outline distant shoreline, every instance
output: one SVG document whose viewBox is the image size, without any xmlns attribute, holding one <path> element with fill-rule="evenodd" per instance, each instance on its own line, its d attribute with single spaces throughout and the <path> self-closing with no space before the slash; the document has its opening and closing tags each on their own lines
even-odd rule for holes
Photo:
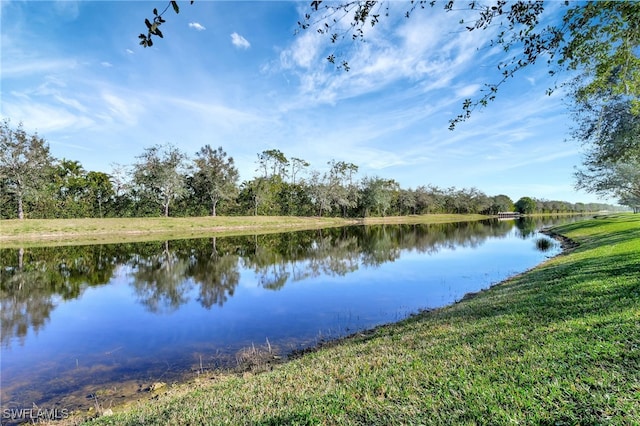
<svg viewBox="0 0 640 426">
<path fill-rule="evenodd" d="M 489 219 L 494 217 L 482 215 L 431 214 L 427 215 L 353 218 L 300 217 L 290 216 L 242 216 L 121 218 L 51 219 L 0 220 L 0 248 L 13 248 L 43 246 L 101 244 L 196 238 L 261 234 L 357 225 L 387 224 L 448 223 Z"/>
</svg>

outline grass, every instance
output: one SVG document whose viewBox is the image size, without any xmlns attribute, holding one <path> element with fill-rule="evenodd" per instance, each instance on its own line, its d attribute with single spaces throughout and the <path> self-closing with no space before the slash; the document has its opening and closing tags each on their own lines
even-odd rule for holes
<svg viewBox="0 0 640 426">
<path fill-rule="evenodd" d="M 280 216 L 232 216 L 169 218 L 162 217 L 146 218 L 65 219 L 54 219 L 0 220 L 0 248 L 17 248 L 22 247 L 151 241 L 200 237 L 239 235 L 332 227 L 357 224 L 400 223 L 443 223 L 486 219 L 487 216 L 471 215 L 434 214 L 428 215 L 357 219 Z"/>
<path fill-rule="evenodd" d="M 151 401 L 145 399 L 114 410 L 114 415 L 100 417 L 89 424 L 103 425 L 158 425 L 249 424 L 253 425 L 312 424 L 348 425 L 447 424 L 625 425 L 640 424 L 640 215 L 605 217 L 558 227 L 554 231 L 576 241 L 577 247 L 528 272 L 449 306 L 328 344 L 260 373 L 216 374 L 189 383 L 169 386 Z"/>
</svg>

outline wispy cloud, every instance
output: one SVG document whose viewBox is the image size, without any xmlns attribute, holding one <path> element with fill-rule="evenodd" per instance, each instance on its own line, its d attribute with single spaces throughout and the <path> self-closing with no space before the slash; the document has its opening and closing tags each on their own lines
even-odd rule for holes
<svg viewBox="0 0 640 426">
<path fill-rule="evenodd" d="M 456 88 L 456 96 L 460 98 L 467 98 L 472 96 L 473 95 L 477 94 L 481 87 L 481 85 L 479 84 L 469 84 L 471 85 L 466 85 Z"/>
<path fill-rule="evenodd" d="M 153 102 L 160 101 L 172 106 L 191 112 L 199 114 L 203 117 L 209 117 L 209 121 L 213 121 L 218 125 L 223 125 L 232 129 L 244 126 L 250 123 L 257 123 L 266 120 L 258 115 L 245 111 L 235 109 L 214 101 L 202 102 L 177 97 L 157 95 L 149 99 Z"/>
<path fill-rule="evenodd" d="M 280 53 L 280 66 L 284 69 L 290 69 L 301 68 L 308 69 L 317 62 L 321 48 L 325 40 L 319 35 L 311 31 L 297 35 L 292 44 Z"/>
<path fill-rule="evenodd" d="M 556 182 L 565 184 L 571 177 L 575 147 L 561 143 L 566 119 L 562 116 L 561 93 L 548 98 L 539 90 L 547 69 L 527 70 L 523 79 L 513 79 L 500 88 L 498 99 L 487 108 L 476 110 L 471 118 L 450 133 L 447 121 L 460 113 L 463 98 L 476 96 L 485 83 L 492 83 L 498 61 L 506 54 L 497 48 L 482 48 L 490 34 L 485 31 L 468 32 L 458 25 L 458 12 L 445 13 L 441 8 L 418 10 L 407 20 L 402 13 L 408 2 L 386 2 L 391 12 L 374 27 L 365 25 L 365 42 L 353 41 L 348 34 L 341 43 L 331 44 L 330 37 L 309 29 L 292 37 L 288 29 L 309 10 L 309 3 L 263 2 L 253 12 L 264 26 L 248 30 L 246 15 L 237 13 L 239 6 L 231 2 L 202 2 L 196 21 L 172 29 L 172 35 L 148 50 L 134 47 L 139 21 L 113 29 L 121 8 L 113 2 L 99 2 L 86 7 L 83 2 L 69 4 L 71 15 L 91 25 L 67 27 L 51 6 L 38 2 L 18 2 L 8 11 L 2 1 L 3 19 L 2 114 L 40 133 L 56 147 L 55 156 L 79 159 L 87 169 L 105 170 L 111 162 L 128 163 L 149 144 L 171 142 L 192 155 L 205 143 L 222 146 L 236 161 L 242 180 L 253 178 L 257 153 L 267 149 L 278 148 L 288 156 L 310 160 L 313 169 L 323 171 L 330 159 L 358 164 L 361 176 L 377 174 L 398 180 L 404 188 L 427 184 L 462 187 L 475 186 L 491 194 L 501 193 L 540 196 Z M 205 30 L 212 32 L 208 43 L 184 43 Z M 99 32 L 111 37 L 98 51 L 90 40 Z M 337 63 L 347 59 L 351 68 L 347 73 L 326 60 L 333 52 Z M 337 31 L 347 30 L 354 17 L 346 16 Z M 131 3 L 145 17 L 149 6 Z M 183 64 L 190 63 L 187 77 Z M 570 184 L 561 188 L 566 195 Z"/>
<path fill-rule="evenodd" d="M 137 124 L 138 118 L 143 111 L 143 106 L 137 102 L 136 102 L 134 97 L 130 95 L 120 95 L 104 89 L 101 94 L 101 98 L 103 102 L 104 108 L 102 113 L 104 118 L 108 119 L 108 121 L 115 121 L 123 123 L 130 126 Z"/>
<path fill-rule="evenodd" d="M 12 60 L 3 56 L 2 78 L 13 77 L 23 77 L 27 75 L 36 75 L 44 73 L 61 72 L 70 71 L 78 68 L 79 64 L 75 59 L 32 58 L 24 58 L 21 60 Z"/>
<path fill-rule="evenodd" d="M 475 81 L 479 73 L 475 69 L 470 80 L 468 73 L 477 55 L 477 47 L 489 36 L 483 33 L 471 34 L 467 31 L 452 32 L 458 25 L 458 18 L 443 14 L 421 13 L 408 20 L 403 18 L 386 25 L 380 24 L 367 32 L 364 43 L 345 41 L 337 46 L 329 42 L 329 37 L 310 30 L 298 34 L 292 44 L 280 52 L 280 66 L 282 70 L 292 72 L 298 79 L 300 93 L 304 94 L 305 102 L 333 103 L 391 89 L 394 85 L 411 83 L 425 95 L 425 101 L 430 95 L 439 97 L 431 101 L 438 101 L 443 94 L 436 92 L 445 90 L 448 98 L 461 99 L 477 92 L 481 85 Z M 340 62 L 343 57 L 348 59 L 350 72 L 336 71 L 334 66 L 327 63 L 326 56 L 336 53 L 336 62 Z M 465 84 L 454 81 L 464 76 Z M 496 52 L 486 51 L 482 55 L 489 56 Z"/>
<path fill-rule="evenodd" d="M 206 27 L 205 27 L 201 24 L 197 22 L 192 22 L 188 24 L 189 27 L 194 29 L 198 31 L 202 31 L 206 30 Z"/>
<path fill-rule="evenodd" d="M 76 0 L 56 0 L 53 4 L 53 8 L 57 14 L 67 21 L 71 21 L 77 19 L 80 13 L 80 2 Z"/>
<path fill-rule="evenodd" d="M 5 102 L 3 105 L 3 115 L 9 118 L 19 117 L 29 131 L 36 131 L 43 135 L 47 136 L 49 132 L 64 131 L 71 131 L 89 128 L 97 124 L 92 119 L 82 114 L 78 114 L 58 106 L 42 104 L 43 103 L 21 102 L 13 103 Z M 28 116 L 28 119 L 21 119 Z"/>
<path fill-rule="evenodd" d="M 251 45 L 247 39 L 235 32 L 231 34 L 231 40 L 233 45 L 239 48 L 244 49 L 248 49 Z"/>
</svg>

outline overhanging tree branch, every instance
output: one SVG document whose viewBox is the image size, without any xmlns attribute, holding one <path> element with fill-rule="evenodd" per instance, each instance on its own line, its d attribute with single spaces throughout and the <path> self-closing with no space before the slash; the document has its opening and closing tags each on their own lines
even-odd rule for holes
<svg viewBox="0 0 640 426">
<path fill-rule="evenodd" d="M 159 28 L 166 20 L 162 17 L 171 6 L 176 14 L 178 14 L 180 9 L 177 1 L 170 1 L 162 12 L 158 13 L 158 11 L 155 7 L 152 12 L 154 16 L 151 22 L 148 18 L 144 20 L 147 28 L 147 34 L 142 33 L 137 37 L 141 40 L 140 43 L 143 47 L 151 47 L 153 44 L 152 36 L 156 36 L 162 38 L 164 37 Z M 190 4 L 193 4 L 195 0 L 190 0 Z"/>
<path fill-rule="evenodd" d="M 449 129 L 453 130 L 460 122 L 466 121 L 477 108 L 486 106 L 496 98 L 499 88 L 523 69 L 544 58 L 550 68 L 549 74 L 554 76 L 563 71 L 581 71 L 588 77 L 576 93 L 583 98 L 593 97 L 605 87 L 609 87 L 614 95 L 622 94 L 630 98 L 634 115 L 640 113 L 640 59 L 638 55 L 640 47 L 640 1 L 612 1 L 562 2 L 567 9 L 558 24 L 544 25 L 540 21 L 546 6 L 543 0 L 521 0 L 509 2 L 505 0 L 470 0 L 462 1 L 450 0 L 442 2 L 410 0 L 404 13 L 404 18 L 409 18 L 417 11 L 441 4 L 445 12 L 470 11 L 469 19 L 461 19 L 459 23 L 466 31 L 497 29 L 496 35 L 490 40 L 489 47 L 496 46 L 514 54 L 498 65 L 499 77 L 495 83 L 487 83 L 477 98 L 466 98 L 462 104 L 462 112 L 450 121 Z M 336 3 L 312 0 L 309 10 L 298 24 L 299 30 L 314 30 L 321 34 L 326 34 L 333 45 L 345 39 L 365 41 L 365 27 L 378 25 L 383 18 L 389 17 L 389 0 L 348 0 Z M 153 36 L 164 37 L 158 28 L 165 22 L 163 15 L 171 7 L 179 14 L 179 7 L 177 1 L 170 1 L 160 14 L 155 8 L 153 21 L 146 19 L 147 33 L 139 36 L 144 47 L 153 46 Z M 339 69 L 349 71 L 352 65 L 338 53 L 334 51 L 325 58 Z M 612 86 L 611 78 L 615 74 L 622 77 Z M 559 87 L 555 85 L 546 90 L 550 94 Z"/>
</svg>

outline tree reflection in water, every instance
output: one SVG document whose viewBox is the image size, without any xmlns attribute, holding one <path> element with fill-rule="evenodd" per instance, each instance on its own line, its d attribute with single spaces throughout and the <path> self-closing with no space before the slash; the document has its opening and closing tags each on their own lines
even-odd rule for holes
<svg viewBox="0 0 640 426">
<path fill-rule="evenodd" d="M 208 309 L 215 305 L 222 306 L 227 301 L 228 297 L 233 296 L 234 291 L 240 280 L 240 273 L 238 268 L 239 256 L 232 253 L 219 253 L 217 247 L 215 236 L 211 241 L 210 254 L 205 250 L 194 252 L 187 273 L 199 286 L 199 291 L 198 302 L 204 307 Z"/>
<path fill-rule="evenodd" d="M 290 283 L 321 275 L 343 276 L 362 268 L 374 268 L 397 259 L 404 250 L 432 254 L 444 249 L 479 246 L 488 238 L 506 236 L 515 225 L 523 239 L 540 226 L 555 223 L 551 218 L 526 218 L 519 221 L 487 221 L 426 225 L 379 225 L 346 227 L 263 235 L 123 244 L 0 250 L 0 304 L 1 342 L 6 348 L 15 337 L 22 342 L 29 332 L 37 332 L 45 326 L 59 301 L 79 298 L 87 287 L 109 284 L 120 267 L 130 272 L 130 283 L 140 303 L 153 313 L 166 313 L 174 311 L 189 301 L 190 294 L 197 294 L 196 301 L 206 309 L 223 306 L 233 294 L 240 280 L 241 268 L 254 271 L 258 285 L 266 289 L 277 290 Z"/>
<path fill-rule="evenodd" d="M 34 248 L 13 250 L 9 249 L 0 250 L 0 294 L 0 307 L 1 341 L 4 347 L 16 336 L 22 343 L 29 330 L 37 332 L 48 322 L 50 315 L 60 300 L 69 300 L 78 298 L 88 286 L 95 286 L 108 284 L 118 263 L 117 257 L 104 246 L 78 246 L 74 247 Z"/>
</svg>

